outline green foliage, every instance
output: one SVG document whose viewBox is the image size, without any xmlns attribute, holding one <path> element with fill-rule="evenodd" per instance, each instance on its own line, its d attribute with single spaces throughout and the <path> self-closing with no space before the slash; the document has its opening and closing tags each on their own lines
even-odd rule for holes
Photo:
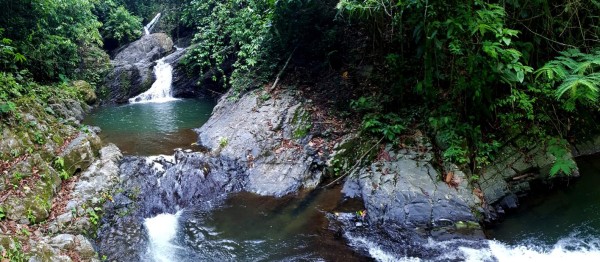
<svg viewBox="0 0 600 262">
<path fill-rule="evenodd" d="M 4 71 L 17 71 L 17 64 L 20 64 L 26 61 L 26 58 L 22 54 L 17 52 L 16 48 L 12 46 L 12 40 L 7 38 L 1 38 L 4 32 L 4 28 L 0 28 L 0 69 Z"/>
<path fill-rule="evenodd" d="M 143 26 L 141 22 L 141 18 L 139 18 L 129 13 L 129 11 L 122 6 L 119 6 L 111 11 L 105 23 L 102 28 L 103 37 L 108 38 L 114 39 L 122 44 L 130 42 L 135 40 L 139 38 L 142 34 L 142 30 Z"/>
<path fill-rule="evenodd" d="M 362 127 L 362 132 L 375 137 L 382 137 L 390 142 L 397 143 L 397 140 L 402 133 L 406 130 L 405 119 L 402 119 L 397 113 L 382 113 L 383 105 L 388 99 L 384 97 L 374 96 L 367 97 L 363 96 L 359 98 L 351 101 L 350 106 L 355 112 L 363 114 Z"/>
<path fill-rule="evenodd" d="M 228 138 L 226 137 L 220 137 L 218 143 L 219 143 L 219 147 L 221 148 L 225 148 L 228 144 Z"/>
<path fill-rule="evenodd" d="M 555 160 L 549 174 L 551 178 L 552 177 L 558 174 L 571 175 L 574 170 L 576 170 L 577 166 L 570 154 L 568 142 L 563 139 L 553 138 L 549 140 L 547 151 L 550 155 L 554 156 Z"/>
<path fill-rule="evenodd" d="M 87 211 L 88 217 L 93 225 L 98 225 L 98 224 L 100 220 L 100 216 L 97 211 L 101 211 L 103 210 L 99 207 L 94 207 L 96 208 L 88 208 Z"/>
<path fill-rule="evenodd" d="M 35 215 L 33 214 L 33 210 L 30 208 L 29 208 L 26 213 L 26 216 L 29 221 L 31 224 L 35 224 L 35 223 L 37 219 Z"/>
<path fill-rule="evenodd" d="M 8 248 L 4 247 L 4 249 L 2 253 L 2 257 L 7 259 L 12 262 L 23 262 L 28 261 L 22 248 L 22 244 L 17 241 L 12 241 Z"/>
<path fill-rule="evenodd" d="M 561 55 L 550 61 L 541 68 L 536 71 L 538 79 L 543 76 L 544 80 L 553 86 L 558 85 L 555 94 L 557 99 L 564 101 L 565 109 L 569 111 L 575 111 L 577 103 L 590 107 L 597 108 L 598 98 L 600 94 L 599 88 L 600 82 L 600 52 L 596 52 L 589 54 L 583 53 L 576 49 L 571 49 L 560 53 Z"/>
<path fill-rule="evenodd" d="M 363 132 L 373 135 L 377 137 L 383 137 L 391 142 L 399 142 L 395 140 L 404 132 L 406 128 L 403 124 L 403 119 L 394 113 L 388 113 L 383 115 L 379 114 L 367 114 L 363 119 L 362 128 Z"/>
<path fill-rule="evenodd" d="M 64 169 L 64 158 L 62 157 L 57 157 L 54 161 L 54 167 L 58 168 L 59 169 Z"/>
<path fill-rule="evenodd" d="M 194 0 L 184 14 L 184 21 L 196 27 L 198 31 L 194 38 L 194 42 L 201 43 L 187 53 L 186 62 L 194 70 L 205 72 L 214 68 L 220 69 L 220 73 L 227 80 L 225 73 L 221 68 L 228 57 L 235 56 L 234 68 L 236 69 L 234 78 L 239 77 L 242 73 L 259 64 L 264 58 L 265 43 L 272 37 L 269 33 L 272 20 L 274 1 L 247 1 L 243 4 L 238 0 L 216 1 L 200 1 Z"/>
<path fill-rule="evenodd" d="M 37 1 L 17 0 L 13 1 L 3 1 L 4 12 L 0 13 L 0 23 L 5 29 L 6 38 L 12 39 L 11 46 L 16 48 L 12 50 L 14 62 L 10 71 L 16 72 L 15 65 L 22 69 L 28 69 L 36 80 L 47 82 L 61 79 L 77 77 L 80 72 L 81 61 L 86 59 L 89 54 L 82 52 L 82 48 L 102 45 L 101 39 L 98 29 L 101 25 L 92 12 L 93 6 L 92 1 L 82 0 L 59 0 Z M 6 62 L 3 69 L 6 72 Z M 19 53 L 14 51 L 19 49 Z M 26 59 L 27 63 L 22 63 Z"/>
</svg>

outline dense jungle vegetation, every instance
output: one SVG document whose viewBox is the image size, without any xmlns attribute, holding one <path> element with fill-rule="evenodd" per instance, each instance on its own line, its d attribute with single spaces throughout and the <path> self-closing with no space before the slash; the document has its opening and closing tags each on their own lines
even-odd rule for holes
<svg viewBox="0 0 600 262">
<path fill-rule="evenodd" d="M 362 133 L 397 144 L 408 130 L 421 129 L 434 138 L 441 158 L 476 171 L 491 162 L 501 146 L 511 143 L 524 147 L 539 143 L 549 143 L 549 153 L 558 157 L 551 174 L 570 173 L 575 164 L 566 156 L 569 143 L 580 141 L 597 131 L 600 74 L 599 23 L 600 2 L 594 0 L 526 1 L 346 0 L 180 0 L 158 1 L 126 0 L 48 0 L 44 1 L 0 0 L 4 10 L 0 15 L 0 111 L 3 119 L 9 118 L 16 105 L 13 101 L 43 85 L 47 93 L 72 80 L 84 79 L 97 88 L 101 85 L 104 72 L 109 68 L 107 53 L 136 39 L 142 34 L 142 25 L 159 12 L 164 14 L 160 29 L 177 38 L 193 37 L 193 45 L 183 63 L 192 74 L 202 74 L 216 68 L 221 72 L 213 79 L 239 94 L 264 86 L 270 87 L 280 77 L 291 85 L 312 85 L 315 96 L 327 94 L 326 89 L 334 93 L 332 108 L 349 118 L 362 118 Z"/>
</svg>

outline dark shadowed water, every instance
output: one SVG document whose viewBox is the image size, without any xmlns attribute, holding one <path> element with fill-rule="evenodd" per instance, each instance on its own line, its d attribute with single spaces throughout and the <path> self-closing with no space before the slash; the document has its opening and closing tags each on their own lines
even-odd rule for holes
<svg viewBox="0 0 600 262">
<path fill-rule="evenodd" d="M 539 244 L 552 245 L 565 238 L 571 237 L 583 240 L 593 241 L 596 245 L 600 244 L 600 155 L 577 159 L 578 164 L 582 176 L 569 182 L 568 186 L 561 186 L 547 194 L 531 197 L 523 200 L 518 210 L 509 216 L 499 225 L 490 231 L 492 237 L 501 241 L 513 244 L 521 243 L 525 241 L 534 242 Z"/>
<path fill-rule="evenodd" d="M 162 103 L 142 103 L 103 107 L 97 109 L 87 116 L 83 123 L 88 125 L 99 126 L 102 130 L 100 136 L 104 142 L 114 143 L 121 149 L 124 154 L 147 155 L 172 154 L 174 148 L 184 148 L 199 149 L 191 144 L 197 140 L 197 135 L 191 129 L 199 127 L 207 121 L 216 103 L 213 99 L 186 99 Z"/>
</svg>

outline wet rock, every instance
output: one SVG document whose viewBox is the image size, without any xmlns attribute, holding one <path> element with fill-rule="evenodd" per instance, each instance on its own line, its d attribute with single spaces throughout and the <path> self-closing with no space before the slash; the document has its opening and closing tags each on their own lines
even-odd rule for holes
<svg viewBox="0 0 600 262">
<path fill-rule="evenodd" d="M 499 218 L 498 213 L 503 214 L 508 209 L 512 209 L 518 207 L 518 197 L 528 194 L 531 188 L 531 184 L 541 182 L 542 184 L 552 182 L 549 178 L 550 170 L 555 161 L 555 157 L 548 150 L 548 144 L 533 145 L 531 148 L 519 148 L 512 146 L 507 146 L 502 149 L 495 162 L 491 165 L 484 168 L 481 172 L 478 182 L 480 189 L 485 200 L 488 205 L 485 211 L 485 221 L 489 223 Z M 575 175 L 579 174 L 577 169 L 572 172 Z M 573 157 L 570 153 L 567 157 L 571 158 Z"/>
<path fill-rule="evenodd" d="M 173 66 L 172 92 L 174 97 L 187 98 L 199 97 L 204 95 L 213 96 L 215 95 L 214 91 L 222 90 L 222 83 L 214 81 L 213 78 L 218 76 L 224 71 L 226 74 L 232 70 L 232 65 L 234 61 L 232 58 L 227 59 L 221 66 L 221 70 L 217 70 L 217 68 L 213 68 L 204 73 L 194 72 L 190 72 L 188 67 L 180 63 L 180 62 L 187 52 L 187 49 L 174 53 L 165 58 L 165 61 Z"/>
<path fill-rule="evenodd" d="M 467 181 L 464 177 L 455 182 L 465 190 L 459 190 L 440 180 L 441 176 L 429 162 L 416 158 L 413 151 L 408 154 L 400 155 L 390 161 L 381 160 L 374 162 L 371 166 L 363 168 L 352 175 L 344 188 L 344 192 L 348 192 L 352 196 L 360 195 L 364 201 L 369 221 L 373 224 L 399 224 L 404 227 L 415 228 L 435 227 L 439 224 L 462 221 L 478 221 L 472 211 L 473 207 L 478 205 L 479 201 L 468 188 Z"/>
<path fill-rule="evenodd" d="M 248 176 L 248 183 L 245 188 L 248 191 L 263 195 L 281 196 L 295 191 L 301 188 L 314 188 L 320 179 L 324 163 L 320 156 L 304 147 L 310 138 L 310 117 L 301 104 L 293 96 L 290 91 L 284 91 L 276 97 L 262 102 L 258 94 L 247 94 L 235 102 L 225 94 L 216 106 L 210 119 L 200 128 L 195 131 L 199 134 L 199 144 L 205 147 L 211 149 L 214 154 L 223 159 L 230 159 L 243 166 L 247 167 L 245 172 Z"/>
<path fill-rule="evenodd" d="M 105 213 L 102 224 L 98 232 L 100 241 L 99 245 L 100 253 L 108 255 L 109 260 L 119 260 L 138 259 L 135 254 L 140 254 L 146 240 L 142 227 L 143 219 L 155 216 L 162 213 L 174 213 L 183 208 L 192 206 L 195 208 L 210 207 L 222 200 L 229 193 L 241 191 L 246 183 L 248 177 L 242 172 L 243 168 L 234 162 L 216 158 L 198 152 L 188 153 L 180 151 L 175 153 L 174 157 L 161 156 L 151 157 L 124 157 L 120 166 L 122 183 L 120 193 L 114 195 L 113 201 L 107 202 L 104 206 Z M 120 257 L 125 253 L 127 257 Z"/>
<path fill-rule="evenodd" d="M 403 261 L 412 258 L 419 258 L 419 261 L 466 261 L 465 253 L 455 252 L 463 247 L 474 249 L 483 249 L 487 248 L 487 241 L 480 241 L 484 237 L 479 233 L 472 237 L 467 237 L 463 234 L 459 237 L 447 237 L 452 235 L 452 231 L 440 234 L 443 237 L 437 237 L 433 231 L 431 235 L 424 235 L 417 230 L 409 228 L 396 224 L 386 224 L 378 226 L 356 226 L 358 219 L 354 213 L 339 213 L 326 215 L 330 222 L 329 229 L 337 232 L 346 239 L 349 245 L 358 252 L 377 261 Z M 453 231 L 458 231 L 456 226 Z"/>
<path fill-rule="evenodd" d="M 600 152 L 600 135 L 598 136 L 593 137 L 586 139 L 585 139 L 579 143 L 573 146 L 572 154 L 573 152 L 574 157 L 596 154 L 596 153 Z"/>
<path fill-rule="evenodd" d="M 156 63 L 150 62 L 140 62 L 133 64 L 115 64 L 113 70 L 108 73 L 105 83 L 105 93 L 107 93 L 103 98 L 105 102 L 120 103 L 127 103 L 129 98 L 137 95 L 149 89 L 155 80 L 155 76 L 152 69 Z"/>
</svg>

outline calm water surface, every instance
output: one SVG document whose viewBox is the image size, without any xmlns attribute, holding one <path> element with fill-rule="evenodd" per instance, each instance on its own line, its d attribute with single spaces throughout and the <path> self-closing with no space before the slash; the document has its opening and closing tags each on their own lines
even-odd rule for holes
<svg viewBox="0 0 600 262">
<path fill-rule="evenodd" d="M 197 134 L 191 130 L 199 127 L 207 121 L 216 103 L 213 99 L 187 99 L 161 103 L 142 103 L 103 107 L 97 109 L 88 115 L 83 122 L 88 125 L 99 126 L 102 130 L 100 136 L 104 142 L 114 143 L 126 154 L 145 155 L 172 154 L 174 148 L 184 148 L 199 149 L 190 145 L 197 140 Z"/>
</svg>

